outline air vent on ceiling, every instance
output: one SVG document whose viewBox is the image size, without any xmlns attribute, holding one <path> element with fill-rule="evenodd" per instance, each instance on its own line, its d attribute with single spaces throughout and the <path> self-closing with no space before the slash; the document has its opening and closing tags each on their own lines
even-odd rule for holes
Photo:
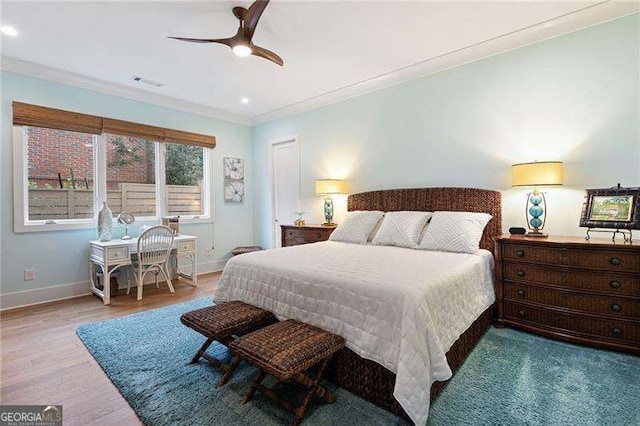
<svg viewBox="0 0 640 426">
<path fill-rule="evenodd" d="M 151 80 L 138 76 L 133 76 L 131 79 L 132 81 L 157 87 L 161 87 L 165 84 Z"/>
</svg>

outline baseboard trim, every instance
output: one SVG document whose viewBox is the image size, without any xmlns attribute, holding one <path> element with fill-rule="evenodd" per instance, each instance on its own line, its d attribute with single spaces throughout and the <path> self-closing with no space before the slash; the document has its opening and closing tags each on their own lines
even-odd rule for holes
<svg viewBox="0 0 640 426">
<path fill-rule="evenodd" d="M 9 310 L 31 306 L 90 295 L 89 284 L 88 280 L 83 282 L 72 283 L 10 293 L 0 295 L 0 311 L 4 312 Z M 220 260 L 204 263 L 197 265 L 198 271 L 198 275 L 222 271 L 228 259 L 220 259 Z"/>
</svg>

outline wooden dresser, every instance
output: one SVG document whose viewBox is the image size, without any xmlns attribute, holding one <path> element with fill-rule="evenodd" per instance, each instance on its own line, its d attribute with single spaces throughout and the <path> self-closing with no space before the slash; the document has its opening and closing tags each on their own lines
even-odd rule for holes
<svg viewBox="0 0 640 426">
<path fill-rule="evenodd" d="M 618 243 L 603 239 L 587 241 L 578 237 L 564 237 L 532 238 L 520 236 L 505 236 L 496 239 L 496 327 L 510 326 L 562 340 L 640 354 L 640 244 Z"/>
<path fill-rule="evenodd" d="M 335 230 L 336 226 L 310 225 L 299 226 L 291 225 L 281 225 L 281 243 L 282 247 L 313 243 L 321 241 L 326 241 L 334 230 Z"/>
</svg>

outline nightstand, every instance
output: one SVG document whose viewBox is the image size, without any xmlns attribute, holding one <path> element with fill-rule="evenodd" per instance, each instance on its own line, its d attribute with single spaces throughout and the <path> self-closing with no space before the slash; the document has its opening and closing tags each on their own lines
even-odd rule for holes
<svg viewBox="0 0 640 426">
<path fill-rule="evenodd" d="M 282 247 L 313 243 L 327 240 L 336 227 L 335 225 L 330 226 L 316 225 L 305 225 L 301 226 L 289 225 L 281 225 L 281 243 Z"/>
<path fill-rule="evenodd" d="M 503 236 L 495 240 L 496 270 L 496 313 L 495 326 L 500 327 L 508 326 L 562 340 L 628 352 L 640 355 L 640 245 L 601 239 L 588 241 L 578 237 L 561 237 L 535 238 L 520 236 Z"/>
</svg>

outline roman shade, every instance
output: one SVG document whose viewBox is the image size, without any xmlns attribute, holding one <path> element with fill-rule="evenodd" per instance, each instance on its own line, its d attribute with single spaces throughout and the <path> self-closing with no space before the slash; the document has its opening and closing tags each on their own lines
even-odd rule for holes
<svg viewBox="0 0 640 426">
<path fill-rule="evenodd" d="M 39 106 L 14 101 L 12 105 L 13 109 L 13 125 L 33 126 L 94 134 L 108 133 L 179 144 L 194 145 L 209 148 L 214 148 L 216 144 L 215 136 L 206 135 L 154 126 L 147 125 L 126 121 Z"/>
<path fill-rule="evenodd" d="M 12 105 L 13 109 L 13 125 L 33 126 L 63 130 L 95 134 L 102 133 L 103 120 L 101 117 L 39 106 L 22 103 L 14 101 Z"/>
</svg>

